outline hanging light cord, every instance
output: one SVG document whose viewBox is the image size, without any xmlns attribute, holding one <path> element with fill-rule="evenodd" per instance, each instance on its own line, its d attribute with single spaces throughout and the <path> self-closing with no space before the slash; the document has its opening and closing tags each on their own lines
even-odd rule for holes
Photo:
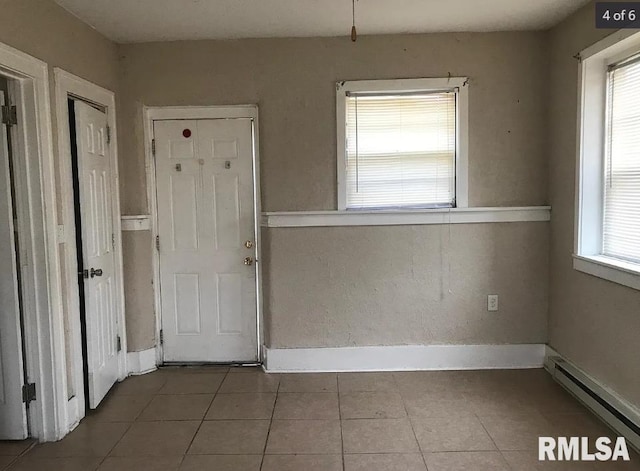
<svg viewBox="0 0 640 471">
<path fill-rule="evenodd" d="M 357 33 L 355 23 L 355 0 L 352 0 L 352 24 L 351 35 L 351 39 L 354 43 L 357 39 Z"/>
</svg>

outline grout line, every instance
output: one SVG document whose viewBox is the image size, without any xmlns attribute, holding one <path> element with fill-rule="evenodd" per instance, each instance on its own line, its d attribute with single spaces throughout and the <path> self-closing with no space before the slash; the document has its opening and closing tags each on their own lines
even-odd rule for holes
<svg viewBox="0 0 640 471">
<path fill-rule="evenodd" d="M 274 403 L 272 411 L 266 438 L 265 443 L 263 450 L 262 457 L 260 465 L 260 470 L 262 470 L 264 463 L 265 456 L 272 425 L 279 394 L 281 381 L 282 378 L 279 375 L 278 380 L 278 386 L 276 390 Z"/>
<path fill-rule="evenodd" d="M 218 386 L 209 405 L 202 418 L 198 426 L 183 455 L 178 468 L 182 467 L 182 465 L 189 451 L 205 420 L 205 418 L 209 410 L 212 405 L 216 395 L 219 390 L 229 374 L 229 370 L 228 369 L 222 380 Z M 203 374 L 208 374 L 207 372 Z"/>
<path fill-rule="evenodd" d="M 336 374 L 337 388 L 338 405 L 339 419 L 340 432 L 341 440 L 341 457 L 342 467 L 343 471 L 344 471 L 346 465 L 345 464 L 344 442 L 343 423 L 341 407 L 341 401 L 340 396 L 341 398 L 340 388 L 339 373 Z"/>
</svg>

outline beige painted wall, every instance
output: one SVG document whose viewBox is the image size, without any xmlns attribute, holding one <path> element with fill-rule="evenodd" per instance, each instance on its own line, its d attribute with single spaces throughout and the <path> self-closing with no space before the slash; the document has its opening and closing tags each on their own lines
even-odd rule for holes
<svg viewBox="0 0 640 471">
<path fill-rule="evenodd" d="M 546 343 L 547 334 L 548 223 L 465 224 L 464 225 L 273 229 L 266 230 L 265 247 L 269 254 L 264 287 L 271 347 L 331 347 L 373 345 Z M 500 312 L 487 312 L 487 294 L 500 294 Z"/>
<path fill-rule="evenodd" d="M 124 151 L 121 156 L 123 210 L 125 214 L 138 214 L 147 212 L 142 134 L 142 105 L 210 105 L 255 103 L 259 104 L 263 210 L 272 211 L 336 209 L 336 135 L 335 84 L 337 80 L 416 77 L 470 76 L 470 205 L 477 206 L 537 205 L 546 203 L 546 55 L 544 33 L 529 33 L 445 34 L 361 37 L 355 45 L 347 38 L 315 38 L 220 41 L 196 41 L 123 45 L 120 49 L 122 60 L 122 111 L 127 133 L 122 136 Z"/>
<path fill-rule="evenodd" d="M 640 292 L 573 270 L 572 265 L 575 184 L 577 85 L 578 63 L 572 56 L 612 32 L 594 29 L 594 4 L 592 3 L 552 30 L 549 35 L 551 91 L 550 124 L 550 158 L 549 191 L 553 212 L 551 227 L 550 315 L 550 346 L 640 408 Z"/>
<path fill-rule="evenodd" d="M 355 45 L 345 38 L 272 39 L 228 41 L 201 41 L 121 45 L 122 73 L 123 151 L 121 155 L 123 213 L 133 214 L 147 213 L 142 124 L 142 105 L 210 105 L 258 103 L 260 111 L 261 180 L 264 211 L 336 209 L 336 135 L 335 84 L 336 80 L 413 77 L 470 76 L 470 203 L 474 206 L 538 205 L 547 203 L 546 80 L 547 62 L 545 33 L 530 33 L 446 34 L 361 37 Z M 282 229 L 265 230 L 264 254 L 266 339 L 276 347 L 441 343 L 525 343 L 546 341 L 548 224 L 452 225 L 449 245 L 449 226 Z M 135 303 L 149 317 L 129 329 L 137 349 L 152 346 L 154 322 L 151 296 Z M 151 280 L 151 269 L 144 246 L 135 245 L 136 276 Z M 501 293 L 501 313 L 486 314 L 486 294 Z"/>
</svg>

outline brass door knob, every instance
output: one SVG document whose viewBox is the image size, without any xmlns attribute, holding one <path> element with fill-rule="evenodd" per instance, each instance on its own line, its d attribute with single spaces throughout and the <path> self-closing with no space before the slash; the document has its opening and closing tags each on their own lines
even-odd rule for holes
<svg viewBox="0 0 640 471">
<path fill-rule="evenodd" d="M 243 262 L 245 265 L 249 266 L 253 264 L 253 258 L 251 257 L 246 257 Z"/>
</svg>

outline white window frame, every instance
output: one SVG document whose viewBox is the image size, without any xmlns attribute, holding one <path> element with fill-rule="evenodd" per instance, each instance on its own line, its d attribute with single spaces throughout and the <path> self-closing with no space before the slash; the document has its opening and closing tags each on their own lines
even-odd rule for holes
<svg viewBox="0 0 640 471">
<path fill-rule="evenodd" d="M 468 208 L 468 81 L 466 77 L 451 77 L 447 78 L 430 78 L 383 80 L 341 81 L 336 84 L 337 145 L 337 191 L 338 211 L 346 210 L 347 187 L 346 178 L 346 98 L 348 93 L 355 92 L 389 93 L 400 92 L 414 92 L 438 90 L 452 90 L 457 89 L 456 130 L 455 199 L 457 208 Z M 388 212 L 393 210 L 378 210 Z"/>
<path fill-rule="evenodd" d="M 640 290 L 640 264 L 602 255 L 604 191 L 604 175 L 607 104 L 607 73 L 609 65 L 640 52 L 640 33 L 630 30 L 620 30 L 581 52 L 578 85 L 578 119 L 575 218 L 573 268 L 576 270 L 626 286 Z"/>
</svg>

